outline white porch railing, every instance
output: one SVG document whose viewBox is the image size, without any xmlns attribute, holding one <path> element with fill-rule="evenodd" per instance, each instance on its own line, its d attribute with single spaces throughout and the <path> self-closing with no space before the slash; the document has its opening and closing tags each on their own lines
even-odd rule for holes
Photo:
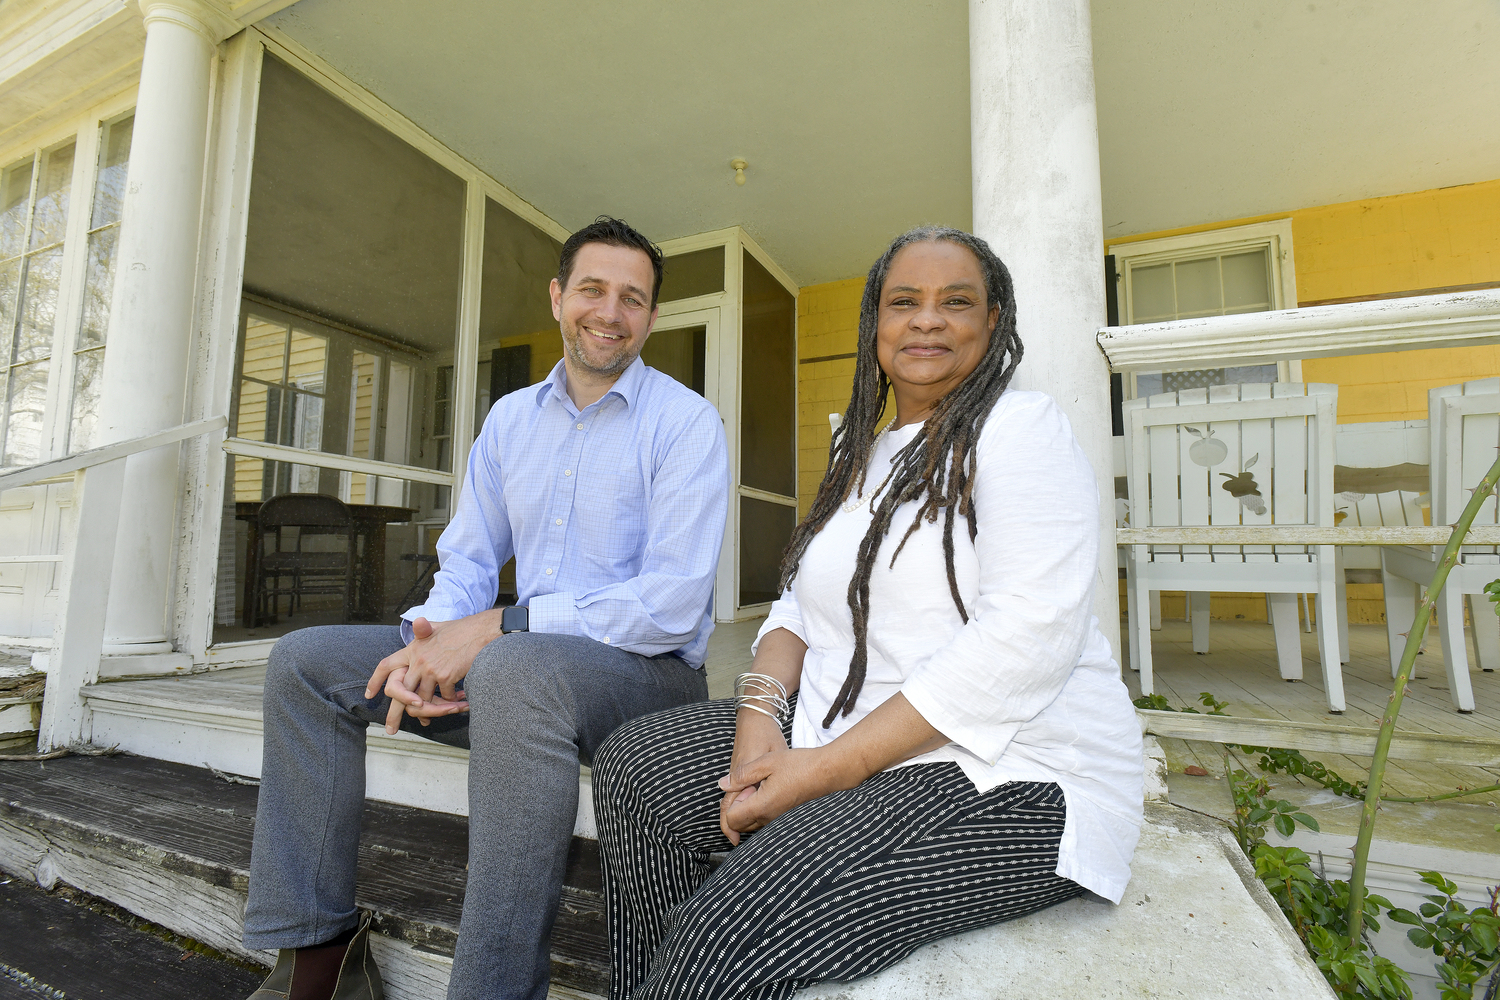
<svg viewBox="0 0 1500 1000">
<path fill-rule="evenodd" d="M 1402 298 L 1104 328 L 1097 337 L 1113 372 L 1245 366 L 1336 355 L 1493 343 L 1500 339 L 1500 288 L 1467 292 Z"/>
<path fill-rule="evenodd" d="M 44 751 L 79 741 L 83 737 L 87 714 L 81 695 L 82 688 L 97 679 L 104 638 L 104 624 L 120 517 L 119 497 L 123 488 L 126 463 L 130 456 L 224 429 L 228 419 L 221 415 L 0 474 L 0 491 L 74 475 L 73 504 L 77 514 L 74 536 L 62 555 L 12 556 L 7 561 L 59 561 L 63 567 L 62 593 L 49 661 L 39 745 Z"/>
<path fill-rule="evenodd" d="M 1103 328 L 1097 338 L 1114 372 L 1231 367 L 1346 354 L 1471 345 L 1500 342 L 1500 288 L 1477 291 Z M 1153 544 L 1444 545 L 1452 532 L 1448 526 L 1341 527 L 1213 525 L 1116 529 L 1116 545 Z M 1227 743 L 1277 746 L 1369 756 L 1373 751 L 1375 731 L 1320 723 L 1275 723 L 1262 720 L 1150 711 L 1141 711 L 1144 729 L 1153 735 Z M 1431 738 L 1405 733 L 1398 737 L 1400 753 L 1412 759 L 1483 766 L 1500 765 L 1500 742 L 1466 737 Z M 1473 527 L 1466 541 L 1478 545 L 1500 545 L 1500 526 Z"/>
</svg>

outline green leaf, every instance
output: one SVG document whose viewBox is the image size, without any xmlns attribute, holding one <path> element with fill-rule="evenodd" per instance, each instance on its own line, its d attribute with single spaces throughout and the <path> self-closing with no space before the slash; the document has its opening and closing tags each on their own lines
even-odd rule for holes
<svg viewBox="0 0 1500 1000">
<path fill-rule="evenodd" d="M 1391 920 L 1398 923 L 1420 926 L 1422 922 L 1421 918 L 1409 910 L 1402 908 L 1394 908 L 1389 911 L 1388 915 Z"/>
<path fill-rule="evenodd" d="M 1292 813 L 1292 818 L 1315 832 L 1320 832 L 1320 827 L 1316 819 L 1306 813 L 1300 812 Z"/>
<path fill-rule="evenodd" d="M 1291 837 L 1294 831 L 1295 825 L 1291 817 L 1281 814 L 1277 814 L 1274 819 L 1274 824 L 1278 832 L 1284 837 Z"/>
<path fill-rule="evenodd" d="M 1411 942 L 1418 947 L 1424 949 L 1434 949 L 1437 945 L 1437 940 L 1424 928 L 1419 927 L 1411 929 L 1408 933 L 1408 937 Z"/>
</svg>

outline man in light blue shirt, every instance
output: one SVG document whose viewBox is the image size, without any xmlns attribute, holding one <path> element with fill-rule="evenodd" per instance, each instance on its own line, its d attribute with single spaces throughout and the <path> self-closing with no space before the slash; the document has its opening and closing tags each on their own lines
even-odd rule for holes
<svg viewBox="0 0 1500 1000">
<path fill-rule="evenodd" d="M 549 940 L 577 807 L 579 767 L 616 727 L 635 716 L 707 697 L 702 665 L 712 624 L 711 596 L 728 504 L 727 452 L 721 419 L 705 399 L 638 359 L 655 319 L 662 269 L 660 251 L 624 223 L 603 217 L 566 241 L 551 292 L 565 357 L 541 383 L 505 396 L 492 409 L 472 450 L 454 517 L 437 545 L 441 568 L 426 604 L 407 611 L 400 626 L 333 626 L 296 631 L 278 642 L 269 659 L 265 691 L 265 749 L 245 923 L 246 946 L 280 950 L 278 964 L 254 1000 L 375 1000 L 379 974 L 368 954 L 368 923 L 355 908 L 355 872 L 363 795 L 365 727 L 373 721 L 469 749 L 470 852 L 468 881 L 448 997 L 544 1000 L 550 975 Z M 499 569 L 516 558 L 517 607 L 495 608 Z"/>
</svg>

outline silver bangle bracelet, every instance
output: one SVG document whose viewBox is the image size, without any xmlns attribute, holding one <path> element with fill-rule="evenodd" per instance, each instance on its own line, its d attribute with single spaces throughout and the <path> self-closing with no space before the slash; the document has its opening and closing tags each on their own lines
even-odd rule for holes
<svg viewBox="0 0 1500 1000">
<path fill-rule="evenodd" d="M 771 718 L 780 725 L 784 725 L 791 715 L 788 693 L 784 685 L 773 676 L 753 672 L 741 673 L 736 679 L 735 690 L 736 709 L 747 708 Z"/>
</svg>

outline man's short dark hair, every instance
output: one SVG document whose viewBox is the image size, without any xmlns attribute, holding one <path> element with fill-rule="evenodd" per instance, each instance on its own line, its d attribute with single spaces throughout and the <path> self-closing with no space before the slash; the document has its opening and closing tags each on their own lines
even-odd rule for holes
<svg viewBox="0 0 1500 1000">
<path fill-rule="evenodd" d="M 651 293 L 651 307 L 655 308 L 663 278 L 663 255 L 660 249 L 639 232 L 622 220 L 601 214 L 594 222 L 571 234 L 562 246 L 558 274 L 559 285 L 565 288 L 572 272 L 576 256 L 582 245 L 593 243 L 638 250 L 646 255 L 651 262 L 654 274 L 654 281 Z"/>
</svg>

